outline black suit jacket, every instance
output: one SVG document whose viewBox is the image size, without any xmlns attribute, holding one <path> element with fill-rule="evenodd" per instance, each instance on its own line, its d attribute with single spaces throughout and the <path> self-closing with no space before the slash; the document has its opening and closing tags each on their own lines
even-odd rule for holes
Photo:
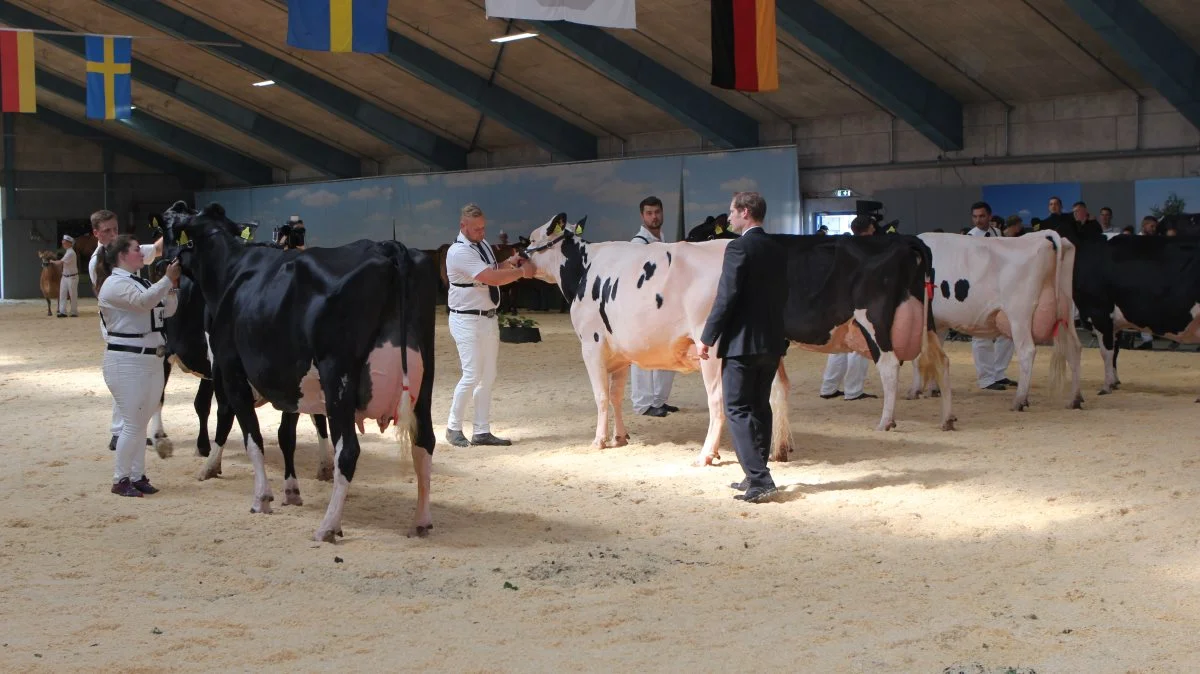
<svg viewBox="0 0 1200 674">
<path fill-rule="evenodd" d="M 783 316 L 788 295 L 787 280 L 787 255 L 785 249 L 759 226 L 730 241 L 725 252 L 717 295 L 700 340 L 711 347 L 719 338 L 717 356 L 721 358 L 759 355 L 782 356 L 786 351 Z"/>
</svg>

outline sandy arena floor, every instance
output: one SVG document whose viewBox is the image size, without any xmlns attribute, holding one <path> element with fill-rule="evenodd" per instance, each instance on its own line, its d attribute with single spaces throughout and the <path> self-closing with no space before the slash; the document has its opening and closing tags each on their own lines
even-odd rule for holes
<svg viewBox="0 0 1200 674">
<path fill-rule="evenodd" d="M 674 671 L 927 672 L 978 664 L 981 672 L 1028 666 L 1039 672 L 1186 672 L 1200 669 L 1200 518 L 1200 457 L 1197 440 L 1197 353 L 1125 352 L 1121 357 L 1124 387 L 1113 396 L 1096 396 L 1102 373 L 1096 350 L 1084 350 L 1085 411 L 1068 411 L 1047 400 L 1049 350 L 1040 348 L 1030 411 L 1009 412 L 1011 394 L 977 391 L 967 344 L 950 343 L 959 431 L 939 431 L 937 400 L 899 401 L 897 432 L 876 433 L 880 401 L 822 401 L 816 395 L 824 356 L 791 350 L 792 422 L 799 448 L 791 463 L 772 466 L 786 493 L 776 502 L 751 507 L 734 501 L 727 484 L 742 476 L 727 440 L 720 468 L 691 468 L 707 422 L 699 373 L 677 377 L 672 402 L 685 409 L 667 419 L 631 418 L 632 445 L 616 450 L 590 451 L 596 412 L 577 342 L 564 315 L 541 316 L 543 344 L 504 346 L 493 410 L 495 432 L 515 439 L 513 448 L 437 448 L 433 482 L 434 535 L 406 539 L 416 488 L 402 472 L 394 440 L 369 426 L 344 520 L 346 538 L 335 546 L 310 541 L 327 503 L 330 485 L 316 481 L 316 435 L 309 420 L 300 421 L 299 469 L 305 505 L 281 507 L 282 460 L 274 439 L 278 413 L 260 409 L 277 513 L 250 515 L 252 471 L 239 440 L 227 446 L 223 479 L 196 481 L 194 378 L 176 372 L 169 384 L 165 420 L 177 454 L 164 462 L 150 451 L 146 470 L 163 492 L 141 500 L 109 495 L 112 455 L 106 448 L 110 398 L 100 373 L 101 348 L 94 300 L 84 300 L 82 319 L 47 319 L 42 303 L 0 305 L 0 448 L 10 464 L 0 475 L 0 671 L 320 670 L 490 672 L 529 671 Z M 441 314 L 434 419 L 440 442 L 459 364 Z M 867 391 L 880 393 L 873 370 Z"/>
</svg>

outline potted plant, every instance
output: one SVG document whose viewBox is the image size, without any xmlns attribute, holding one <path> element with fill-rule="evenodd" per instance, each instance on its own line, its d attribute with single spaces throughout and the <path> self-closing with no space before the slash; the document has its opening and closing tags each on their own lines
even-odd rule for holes
<svg viewBox="0 0 1200 674">
<path fill-rule="evenodd" d="M 500 341 L 510 343 L 532 343 L 541 341 L 540 332 L 535 321 L 529 318 L 522 317 L 515 313 L 502 313 L 498 314 L 500 337 Z"/>
</svg>

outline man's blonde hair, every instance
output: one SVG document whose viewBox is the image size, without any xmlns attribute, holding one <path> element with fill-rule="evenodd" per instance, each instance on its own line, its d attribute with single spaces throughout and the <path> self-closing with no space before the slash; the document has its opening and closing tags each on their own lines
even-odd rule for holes
<svg viewBox="0 0 1200 674">
<path fill-rule="evenodd" d="M 461 210 L 461 219 L 476 218 L 485 216 L 482 210 L 476 203 L 467 203 Z"/>
</svg>

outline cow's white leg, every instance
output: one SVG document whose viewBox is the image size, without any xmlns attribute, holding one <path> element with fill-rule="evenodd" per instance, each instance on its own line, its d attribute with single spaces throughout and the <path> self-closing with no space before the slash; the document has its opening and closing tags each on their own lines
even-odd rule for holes
<svg viewBox="0 0 1200 674">
<path fill-rule="evenodd" d="M 312 420 L 319 436 L 319 443 L 318 448 L 320 464 L 317 474 L 317 479 L 321 481 L 330 482 L 333 478 L 333 453 L 332 446 L 328 439 L 328 431 L 326 419 L 325 415 L 312 415 Z"/>
<path fill-rule="evenodd" d="M 255 473 L 254 482 L 254 497 L 251 508 L 251 512 L 268 514 L 272 512 L 271 503 L 273 499 L 272 491 L 265 470 L 264 451 L 248 434 L 244 434 L 246 450 L 252 464 Z"/>
<path fill-rule="evenodd" d="M 723 407 L 723 393 L 721 375 L 721 361 L 710 354 L 709 359 L 700 361 L 700 368 L 706 391 L 709 414 L 709 425 L 703 446 L 694 462 L 695 466 L 707 466 L 720 459 L 719 448 L 725 420 L 725 413 Z"/>
<path fill-rule="evenodd" d="M 1104 395 L 1111 393 L 1117 386 L 1117 380 L 1114 360 L 1115 350 L 1106 346 L 1104 334 L 1099 330 L 1093 329 L 1093 332 L 1096 336 L 1098 340 L 1098 345 L 1104 366 L 1105 374 L 1104 384 L 1102 388 L 1098 393 Z"/>
<path fill-rule="evenodd" d="M 913 373 L 911 385 L 906 395 L 906 399 L 911 400 L 919 399 L 923 395 L 926 382 L 923 381 L 920 368 L 921 360 L 921 356 L 919 356 L 911 362 Z"/>
<path fill-rule="evenodd" d="M 779 363 L 770 394 L 770 404 L 772 415 L 772 437 L 771 442 L 772 450 L 771 459 L 775 461 L 784 462 L 788 461 L 793 448 L 790 421 L 788 413 L 788 399 L 790 391 L 790 383 L 782 358 Z"/>
<path fill-rule="evenodd" d="M 162 419 L 162 411 L 163 403 L 160 401 L 151 420 L 150 431 L 153 446 L 159 457 L 164 459 L 173 456 L 173 444 L 165 431 Z"/>
<path fill-rule="evenodd" d="M 1016 355 L 1019 360 L 1020 378 L 1012 405 L 1012 411 L 1022 411 L 1029 405 L 1028 396 L 1031 384 L 1034 360 L 1036 355 L 1036 347 L 1034 343 L 1030 327 L 1020 322 L 1013 322 L 1011 326 L 1013 345 Z"/>
<path fill-rule="evenodd" d="M 621 367 L 609 373 L 609 398 L 613 408 L 614 428 L 614 438 L 611 446 L 618 447 L 627 445 L 629 441 L 629 434 L 625 426 L 623 416 L 623 402 L 624 392 L 630 369 L 629 367 Z"/>
<path fill-rule="evenodd" d="M 583 357 L 592 387 L 597 409 L 597 424 L 595 436 L 592 445 L 592 449 L 604 449 L 607 445 L 607 433 L 610 410 L 609 389 L 609 374 L 604 362 L 601 348 L 584 342 Z"/>
<path fill-rule="evenodd" d="M 215 451 L 211 451 L 204 464 L 196 475 L 196 479 L 202 481 L 212 478 L 215 478 L 221 475 L 221 463 L 223 451 L 223 445 L 217 444 Z"/>
<path fill-rule="evenodd" d="M 895 407 L 898 390 L 899 361 L 894 352 L 882 352 L 876 365 L 880 377 L 883 394 L 883 413 L 877 429 L 879 431 L 886 431 L 895 428 Z"/>
<path fill-rule="evenodd" d="M 341 533 L 341 521 L 346 497 L 348 490 L 349 482 L 341 472 L 339 459 L 342 451 L 344 438 L 339 438 L 335 444 L 335 451 L 333 489 L 326 513 L 314 536 L 314 540 L 332 543 L 336 542 L 336 535 Z M 353 432 L 352 428 L 346 430 Z M 419 467 L 419 463 L 414 465 Z"/>
<path fill-rule="evenodd" d="M 416 474 L 417 484 L 418 500 L 412 533 L 423 538 L 433 528 L 430 499 L 432 457 L 427 450 L 413 443 L 411 447 L 411 453 Z"/>
</svg>

